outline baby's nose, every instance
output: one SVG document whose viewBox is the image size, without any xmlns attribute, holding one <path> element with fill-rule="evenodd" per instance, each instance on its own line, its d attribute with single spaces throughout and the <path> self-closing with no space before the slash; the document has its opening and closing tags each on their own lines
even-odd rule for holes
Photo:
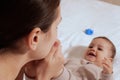
<svg viewBox="0 0 120 80">
<path fill-rule="evenodd" d="M 96 48 L 94 47 L 90 49 L 90 50 L 95 52 L 96 50 Z"/>
</svg>

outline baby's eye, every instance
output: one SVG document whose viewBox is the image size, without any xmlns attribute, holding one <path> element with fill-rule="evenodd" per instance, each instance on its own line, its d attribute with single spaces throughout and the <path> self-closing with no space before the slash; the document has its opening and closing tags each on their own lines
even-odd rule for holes
<svg viewBox="0 0 120 80">
<path fill-rule="evenodd" d="M 93 46 L 89 46 L 89 48 L 93 48 Z"/>
<path fill-rule="evenodd" d="M 98 48 L 98 50 L 102 51 L 102 48 Z"/>
</svg>

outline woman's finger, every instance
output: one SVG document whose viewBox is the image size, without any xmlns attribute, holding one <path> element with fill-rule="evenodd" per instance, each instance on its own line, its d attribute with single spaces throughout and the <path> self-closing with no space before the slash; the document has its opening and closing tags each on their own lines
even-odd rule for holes
<svg viewBox="0 0 120 80">
<path fill-rule="evenodd" d="M 58 43 L 55 42 L 52 47 L 49 53 L 46 57 L 45 59 L 48 59 L 53 57 L 56 52 L 56 51 L 58 47 Z"/>
</svg>

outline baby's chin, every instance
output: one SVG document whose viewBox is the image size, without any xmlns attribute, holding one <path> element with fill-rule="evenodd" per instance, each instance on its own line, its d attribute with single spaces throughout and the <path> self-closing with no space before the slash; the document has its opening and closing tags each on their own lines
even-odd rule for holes
<svg viewBox="0 0 120 80">
<path fill-rule="evenodd" d="M 96 60 L 96 58 L 85 57 L 86 60 L 91 62 L 102 68 L 102 64 Z"/>
<path fill-rule="evenodd" d="M 96 61 L 96 57 L 86 56 L 85 59 L 91 62 L 95 62 Z"/>
</svg>

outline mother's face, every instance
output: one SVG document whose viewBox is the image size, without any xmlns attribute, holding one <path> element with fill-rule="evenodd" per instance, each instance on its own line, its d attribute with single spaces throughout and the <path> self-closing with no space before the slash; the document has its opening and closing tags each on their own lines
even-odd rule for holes
<svg viewBox="0 0 120 80">
<path fill-rule="evenodd" d="M 57 18 L 56 19 L 53 23 L 48 31 L 49 32 L 44 33 L 43 39 L 41 40 L 40 45 L 38 50 L 39 52 L 39 56 L 41 56 L 41 58 L 45 58 L 43 57 L 47 56 L 53 45 L 57 39 L 57 27 L 61 20 L 60 9 L 59 7 L 57 11 L 59 12 L 57 12 L 58 14 Z"/>
</svg>

